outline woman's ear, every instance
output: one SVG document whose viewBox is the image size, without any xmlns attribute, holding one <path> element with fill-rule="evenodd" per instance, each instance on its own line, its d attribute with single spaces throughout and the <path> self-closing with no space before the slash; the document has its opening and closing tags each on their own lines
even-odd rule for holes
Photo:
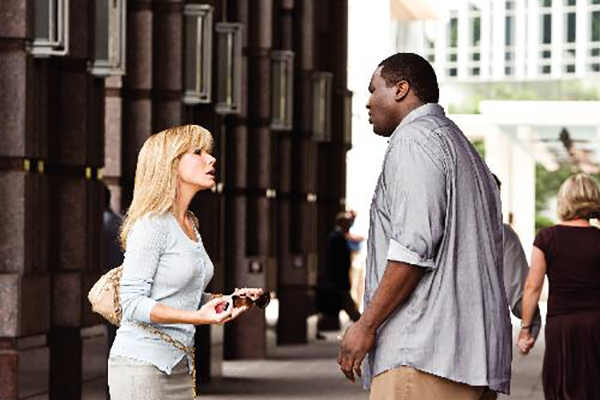
<svg viewBox="0 0 600 400">
<path fill-rule="evenodd" d="M 408 82 L 405 80 L 400 80 L 395 86 L 396 91 L 395 92 L 395 96 L 394 96 L 396 101 L 401 101 L 407 95 L 410 90 L 410 86 Z"/>
</svg>

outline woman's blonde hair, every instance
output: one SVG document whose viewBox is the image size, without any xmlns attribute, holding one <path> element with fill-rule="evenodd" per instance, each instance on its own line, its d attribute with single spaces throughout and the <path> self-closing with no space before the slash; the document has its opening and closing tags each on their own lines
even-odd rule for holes
<svg viewBox="0 0 600 400">
<path fill-rule="evenodd" d="M 583 218 L 584 219 L 598 218 L 600 214 L 600 193 L 597 185 L 593 179 L 586 174 L 581 173 L 569 177 L 562 185 L 559 191 L 557 209 L 558 216 L 562 221 L 566 221 Z"/>
<path fill-rule="evenodd" d="M 185 125 L 167 129 L 151 136 L 147 139 L 139 153 L 136 170 L 133 198 L 132 202 L 127 212 L 121 228 L 120 239 L 121 245 L 125 249 L 128 234 L 136 221 L 147 214 L 159 215 L 171 210 L 176 197 L 179 159 L 183 154 L 197 150 L 212 151 L 213 141 L 210 132 L 201 126 L 193 125 Z"/>
</svg>

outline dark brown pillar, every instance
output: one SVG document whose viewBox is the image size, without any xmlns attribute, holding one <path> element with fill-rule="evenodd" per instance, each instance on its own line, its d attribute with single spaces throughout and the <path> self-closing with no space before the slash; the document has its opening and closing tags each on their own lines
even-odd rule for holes
<svg viewBox="0 0 600 400">
<path fill-rule="evenodd" d="M 182 66 L 183 44 L 182 38 L 183 30 L 183 0 L 159 0 L 154 2 L 154 38 L 152 79 L 153 83 L 153 133 L 155 133 L 174 126 L 181 125 L 182 119 Z"/>
<path fill-rule="evenodd" d="M 269 96 L 269 84 L 265 87 L 258 87 L 251 79 L 259 79 L 261 83 L 265 82 L 264 60 L 265 56 L 263 46 L 269 46 L 270 41 L 272 13 L 271 1 L 267 0 L 255 1 L 242 0 L 228 4 L 228 20 L 240 22 L 244 25 L 243 33 L 242 80 L 242 100 L 239 115 L 225 117 L 226 151 L 225 196 L 225 231 L 227 247 L 225 252 L 226 274 L 225 279 L 227 292 L 243 287 L 265 287 L 268 259 L 264 251 L 267 238 L 256 238 L 262 228 L 252 226 L 251 219 L 265 214 L 265 203 L 260 197 L 266 197 L 266 189 L 261 192 L 260 185 L 267 185 L 263 177 L 259 182 L 256 169 L 260 168 L 261 160 L 257 159 L 261 150 L 257 150 L 257 145 L 251 142 L 257 140 L 264 145 L 265 138 L 268 134 L 264 128 L 264 122 L 259 122 L 260 113 L 265 113 L 263 96 Z M 260 358 L 266 356 L 266 328 L 263 311 L 254 308 L 225 328 L 225 359 Z M 254 261 L 260 267 L 255 270 L 250 266 Z M 270 176 L 267 171 L 267 183 Z M 258 104 L 250 105 L 255 100 Z"/>
<path fill-rule="evenodd" d="M 311 92 L 310 77 L 314 67 L 314 52 L 315 38 L 314 34 L 315 2 L 311 0 L 299 2 L 294 2 L 294 22 L 293 39 L 295 55 L 294 114 L 294 129 L 290 140 L 283 139 L 281 157 L 289 157 L 290 167 L 290 195 L 289 216 L 283 216 L 282 224 L 289 218 L 289 225 L 281 228 L 290 235 L 290 254 L 280 266 L 278 273 L 278 295 L 280 303 L 280 310 L 277 331 L 278 344 L 307 343 L 307 322 L 314 300 L 314 292 L 309 286 L 314 284 L 316 261 L 316 240 L 315 236 L 316 210 L 313 195 L 316 191 L 316 169 L 315 146 L 312 140 L 310 112 L 311 108 Z M 282 26 L 284 34 L 290 30 L 289 21 Z M 290 10 L 293 5 L 289 2 L 283 2 L 284 9 Z M 287 178 L 282 183 L 287 184 Z M 283 204 L 285 210 L 288 204 Z"/>
<path fill-rule="evenodd" d="M 52 296 L 51 329 L 48 339 L 51 351 L 50 399 L 80 399 L 84 389 L 84 379 L 90 366 L 82 361 L 86 358 L 86 339 L 82 334 L 82 329 L 100 323 L 99 319 L 92 316 L 86 295 L 102 264 L 101 249 L 102 210 L 100 184 L 97 177 L 104 160 L 103 148 L 104 114 L 104 81 L 91 76 L 87 66 L 93 52 L 89 45 L 93 40 L 93 4 L 86 2 L 70 2 L 69 23 L 72 34 L 70 38 L 70 51 L 68 56 L 48 60 L 48 155 L 44 173 L 48 175 L 50 226 L 52 233 L 49 246 L 49 255 L 52 272 Z"/>
<path fill-rule="evenodd" d="M 346 153 L 348 149 L 348 144 L 344 143 L 345 123 L 345 102 L 348 94 L 347 85 L 347 45 L 347 31 L 348 25 L 347 0 L 325 0 L 321 3 L 317 24 L 317 33 L 320 37 L 318 51 L 319 70 L 333 72 L 333 84 L 331 122 L 331 142 L 319 144 L 318 153 L 320 170 L 318 176 L 318 199 L 319 217 L 317 233 L 319 252 L 319 273 L 325 266 L 325 249 L 327 236 L 334 227 L 335 214 L 345 209 L 346 175 Z M 332 326 L 340 325 L 337 319 Z"/>
<path fill-rule="evenodd" d="M 124 208 L 128 207 L 132 198 L 134 177 L 138 153 L 146 139 L 153 133 L 153 120 L 151 95 L 153 68 L 153 21 L 152 0 L 128 0 L 127 5 L 127 73 L 123 81 L 123 171 L 123 191 L 121 201 Z"/>
</svg>

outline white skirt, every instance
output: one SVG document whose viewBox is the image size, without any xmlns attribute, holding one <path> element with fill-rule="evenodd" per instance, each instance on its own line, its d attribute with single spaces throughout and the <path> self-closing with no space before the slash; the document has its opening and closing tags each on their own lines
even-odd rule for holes
<svg viewBox="0 0 600 400">
<path fill-rule="evenodd" d="M 151 364 L 120 356 L 111 356 L 108 362 L 108 381 L 111 400 L 161 400 L 165 399 L 180 400 L 193 400 L 192 378 L 189 372 L 187 357 L 183 357 L 172 371 L 171 375 L 166 374 Z"/>
</svg>

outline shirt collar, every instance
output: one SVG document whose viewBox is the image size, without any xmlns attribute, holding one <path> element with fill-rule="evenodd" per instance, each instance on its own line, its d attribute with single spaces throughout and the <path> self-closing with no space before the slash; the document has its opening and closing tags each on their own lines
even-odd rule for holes
<svg viewBox="0 0 600 400">
<path fill-rule="evenodd" d="M 428 115 L 446 116 L 443 107 L 436 103 L 428 103 L 420 106 L 413 110 L 406 116 L 394 131 L 390 137 L 390 138 L 403 127 L 419 118 Z"/>
</svg>

